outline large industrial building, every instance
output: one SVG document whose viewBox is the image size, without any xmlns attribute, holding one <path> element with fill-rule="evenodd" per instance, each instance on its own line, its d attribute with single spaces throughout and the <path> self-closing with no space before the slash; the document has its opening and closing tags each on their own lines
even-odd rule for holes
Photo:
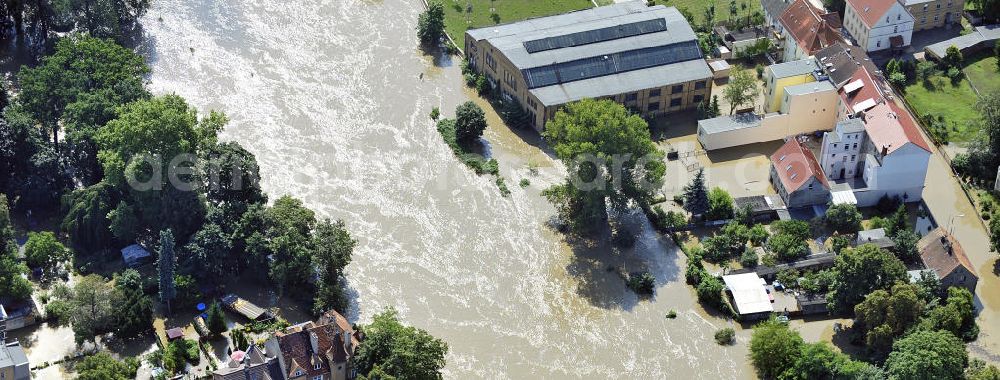
<svg viewBox="0 0 1000 380">
<path fill-rule="evenodd" d="M 540 131 L 561 105 L 586 98 L 612 99 L 641 114 L 654 115 L 692 109 L 710 97 L 712 73 L 701 52 L 694 31 L 676 8 L 660 6 L 649 7 L 642 1 L 634 1 L 552 16 L 470 30 L 466 32 L 465 53 L 471 68 L 486 76 L 493 89 L 505 100 L 517 102 L 525 111 L 533 127 Z"/>
</svg>

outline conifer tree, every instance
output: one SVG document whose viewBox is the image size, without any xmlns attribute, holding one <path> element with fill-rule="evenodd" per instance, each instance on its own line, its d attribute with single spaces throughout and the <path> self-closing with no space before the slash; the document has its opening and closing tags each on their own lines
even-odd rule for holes
<svg viewBox="0 0 1000 380">
<path fill-rule="evenodd" d="M 176 295 L 176 290 L 174 284 L 174 265 L 175 261 L 174 248 L 174 238 L 171 230 L 167 229 L 160 232 L 160 250 L 157 264 L 159 277 L 159 293 L 160 301 L 166 305 L 168 313 L 170 313 L 170 301 L 174 299 Z"/>
<path fill-rule="evenodd" d="M 701 215 L 708 211 L 709 207 L 708 191 L 706 185 L 704 177 L 704 169 L 700 169 L 689 185 L 684 190 L 684 209 L 694 215 Z"/>
</svg>

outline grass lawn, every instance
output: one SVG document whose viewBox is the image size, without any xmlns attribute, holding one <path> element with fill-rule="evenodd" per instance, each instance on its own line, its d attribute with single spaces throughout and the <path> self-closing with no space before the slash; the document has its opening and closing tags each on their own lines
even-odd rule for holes
<svg viewBox="0 0 1000 380">
<path fill-rule="evenodd" d="M 968 141 L 975 131 L 969 125 L 979 117 L 978 113 L 974 108 L 978 98 L 968 81 L 964 79 L 957 85 L 952 85 L 948 78 L 943 76 L 938 76 L 930 81 L 935 84 L 930 88 L 919 82 L 907 85 L 905 97 L 915 112 L 921 116 L 930 115 L 943 118 L 949 125 L 949 141 L 960 142 Z"/>
<path fill-rule="evenodd" d="M 986 56 L 966 66 L 964 70 L 968 78 L 980 93 L 984 95 L 992 92 L 996 92 L 1000 91 L 1000 74 L 997 67 L 997 58 L 994 56 Z"/>
<path fill-rule="evenodd" d="M 491 16 L 495 13 L 499 16 L 499 23 L 508 23 L 531 18 L 553 15 L 578 10 L 590 8 L 594 6 L 590 0 L 441 0 L 445 8 L 445 26 L 448 33 L 464 50 L 464 36 L 466 30 L 496 24 Z M 467 13 L 467 7 L 471 4 L 471 13 Z"/>
<path fill-rule="evenodd" d="M 655 0 L 656 4 L 676 7 L 679 9 L 685 9 L 693 14 L 695 23 L 702 23 L 704 19 L 704 13 L 710 2 L 709 0 Z M 716 21 L 728 20 L 730 17 L 730 2 L 725 0 L 715 1 L 715 17 Z M 741 6 L 745 3 L 748 7 L 748 11 L 752 14 L 756 11 L 762 11 L 760 1 L 754 0 L 736 0 L 739 17 L 746 17 L 746 13 Z"/>
</svg>

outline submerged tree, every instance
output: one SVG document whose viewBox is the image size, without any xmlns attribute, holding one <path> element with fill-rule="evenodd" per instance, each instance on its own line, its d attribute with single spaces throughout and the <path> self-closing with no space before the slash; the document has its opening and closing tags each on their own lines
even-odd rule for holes
<svg viewBox="0 0 1000 380">
<path fill-rule="evenodd" d="M 704 169 L 700 169 L 693 179 L 684 189 L 684 209 L 694 215 L 700 215 L 708 212 L 710 206 L 710 202 L 704 174 Z"/>
<path fill-rule="evenodd" d="M 175 263 L 174 250 L 174 238 L 171 230 L 167 229 L 160 233 L 160 249 L 157 264 L 159 279 L 159 300 L 165 304 L 169 314 L 170 310 L 170 304 L 176 294 L 174 286 L 174 267 Z"/>
<path fill-rule="evenodd" d="M 631 204 L 646 204 L 655 189 L 659 189 L 665 170 L 662 152 L 657 149 L 650 136 L 648 123 L 637 115 L 631 114 L 620 104 L 607 100 L 587 99 L 565 105 L 547 124 L 544 136 L 553 147 L 558 158 L 567 165 L 569 176 L 564 184 L 554 186 L 544 192 L 547 198 L 556 205 L 563 220 L 567 221 L 576 233 L 590 234 L 607 225 L 607 210 L 622 212 Z"/>
<path fill-rule="evenodd" d="M 444 34 L 444 6 L 438 1 L 432 0 L 428 2 L 428 7 L 418 18 L 417 34 L 421 44 L 427 46 L 436 46 Z"/>
</svg>

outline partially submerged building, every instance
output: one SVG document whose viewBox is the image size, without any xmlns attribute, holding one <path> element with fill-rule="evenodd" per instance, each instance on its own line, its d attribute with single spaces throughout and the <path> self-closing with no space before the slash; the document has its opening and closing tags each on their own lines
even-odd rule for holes
<svg viewBox="0 0 1000 380">
<path fill-rule="evenodd" d="M 887 236 L 884 228 L 859 231 L 854 245 L 859 246 L 865 244 L 872 244 L 880 248 L 885 249 L 891 248 L 895 246 L 895 242 Z"/>
<path fill-rule="evenodd" d="M 765 285 L 765 280 L 760 277 L 755 273 L 746 273 L 723 276 L 723 281 L 726 287 L 727 293 L 731 299 L 735 309 L 742 321 L 750 321 L 768 318 L 774 310 L 771 299 Z"/>
<path fill-rule="evenodd" d="M 803 59 L 794 61 L 786 62 L 767 66 L 764 71 L 763 75 L 763 79 L 766 84 L 765 93 L 764 113 L 770 113 L 777 112 L 780 110 L 784 96 L 784 90 L 786 87 L 808 83 L 815 82 L 819 79 L 816 74 L 821 70 L 814 59 Z"/>
<path fill-rule="evenodd" d="M 354 379 L 357 375 L 353 360 L 355 352 L 361 342 L 353 329 L 336 322 L 336 318 L 328 318 L 319 322 L 307 322 L 291 326 L 274 334 L 264 345 L 268 354 L 276 356 L 282 374 L 289 379 L 321 379 L 344 380 Z"/>
<path fill-rule="evenodd" d="M 694 109 L 710 97 L 713 74 L 703 56 L 693 29 L 676 8 L 660 6 L 647 7 L 645 2 L 633 1 L 552 16 L 470 30 L 466 32 L 465 54 L 471 68 L 486 77 L 492 87 L 504 100 L 515 102 L 524 110 L 535 129 L 541 131 L 546 123 L 563 104 L 587 98 L 611 99 L 647 116 Z"/>
<path fill-rule="evenodd" d="M 934 273 L 940 281 L 943 291 L 952 286 L 965 288 L 974 294 L 978 280 L 978 276 L 962 247 L 954 236 L 949 233 L 941 226 L 926 235 L 917 242 L 921 260 L 926 268 Z"/>
<path fill-rule="evenodd" d="M 9 380 L 30 380 L 30 365 L 26 355 L 23 349 L 18 342 L 5 343 L 0 339 L 0 379 Z"/>
<path fill-rule="evenodd" d="M 984 51 L 988 51 L 994 47 L 997 40 L 1000 40 L 1000 25 L 978 26 L 972 32 L 951 39 L 926 46 L 925 49 L 926 57 L 932 60 L 939 61 L 946 56 L 946 52 L 949 47 L 954 46 L 966 57 Z"/>
<path fill-rule="evenodd" d="M 788 208 L 806 207 L 814 205 L 825 204 L 831 199 L 829 182 L 812 152 L 796 139 L 790 139 L 771 156 L 770 181 L 779 195 L 784 201 Z"/>
</svg>

